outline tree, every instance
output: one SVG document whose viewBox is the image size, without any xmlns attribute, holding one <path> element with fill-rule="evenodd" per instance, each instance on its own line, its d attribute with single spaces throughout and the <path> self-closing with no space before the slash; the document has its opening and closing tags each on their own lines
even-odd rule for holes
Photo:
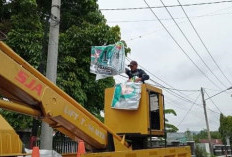
<svg viewBox="0 0 232 157">
<path fill-rule="evenodd" d="M 0 18 L 1 16 L 0 21 L 0 27 L 1 33 L 2 33 L 6 34 L 10 28 L 10 20 L 9 22 L 10 16 L 10 7 L 9 2 L 8 4 L 6 0 L 0 0 Z"/>
<path fill-rule="evenodd" d="M 165 128 L 167 132 L 177 132 L 179 129 L 174 125 L 169 123 L 165 123 L 165 127 L 167 128 Z M 164 112 L 166 114 L 171 114 L 175 116 L 177 115 L 175 111 L 172 109 L 165 109 Z M 168 122 L 168 119 L 165 118 L 165 122 Z"/>
<path fill-rule="evenodd" d="M 186 132 L 185 130 L 185 134 L 188 141 L 192 141 L 193 139 L 193 135 L 189 129 L 188 128 Z"/>
<path fill-rule="evenodd" d="M 228 137 L 231 138 L 232 136 L 232 116 L 227 116 L 227 117 L 222 114 L 220 114 L 220 123 L 219 132 L 221 133 L 224 143 L 227 137 L 228 139 Z"/>
<path fill-rule="evenodd" d="M 42 28 L 41 22 L 36 10 L 37 6 L 36 1 L 30 0 L 19 0 L 15 1 L 12 1 L 8 3 L 5 2 L 0 4 L 3 6 L 1 12 L 3 16 L 0 22 L 0 27 L 5 29 L 3 29 L 5 34 L 6 32 L 8 37 L 6 43 L 9 45 L 22 57 L 35 67 L 38 67 L 41 55 L 41 50 Z M 0 112 L 16 130 L 26 129 L 27 128 L 31 128 L 32 124 L 32 117 L 14 113 L 10 111 L 1 110 Z"/>
<path fill-rule="evenodd" d="M 95 0 L 82 1 L 78 0 L 63 0 L 61 8 L 60 34 L 57 82 L 57 85 L 66 92 L 78 102 L 94 114 L 100 117 L 100 112 L 103 108 L 104 100 L 104 88 L 111 87 L 114 85 L 114 81 L 112 77 L 97 81 L 95 81 L 95 75 L 89 73 L 90 59 L 90 50 L 91 46 L 109 44 L 113 44 L 120 40 L 120 29 L 118 26 L 110 27 L 106 24 L 106 21 L 101 13 Z M 46 46 L 42 46 L 43 40 L 45 38 L 45 44 L 49 42 L 46 33 L 44 37 L 44 33 L 47 25 L 46 17 L 54 18 L 50 15 L 51 1 L 35 0 L 13 0 L 8 2 L 4 1 L 0 1 L 2 7 L 0 9 L 1 15 L 0 28 L 3 28 L 8 37 L 6 43 L 28 62 L 36 68 L 38 68 L 41 63 L 45 61 L 46 55 L 43 56 L 41 52 L 46 52 Z M 126 52 L 130 52 L 130 49 L 126 47 Z M 10 117 L 18 119 L 16 115 Z M 31 122 L 27 124 L 29 128 Z"/>
<path fill-rule="evenodd" d="M 194 134 L 194 137 L 193 137 L 196 142 L 199 142 L 201 138 L 202 139 L 208 139 L 208 134 L 206 129 L 201 130 L 198 134 Z M 216 131 L 210 131 L 211 137 L 213 139 L 221 139 L 221 135 L 220 132 Z"/>
<path fill-rule="evenodd" d="M 207 157 L 208 155 L 206 151 L 198 145 L 196 145 L 196 147 L 195 151 L 196 157 Z"/>
<path fill-rule="evenodd" d="M 7 119 L 8 123 L 16 130 L 25 130 L 23 129 L 31 128 L 32 126 L 32 119 L 31 117 L 20 114 L 17 114 L 13 112 L 0 109 L 0 114 L 3 115 L 4 118 Z"/>
</svg>

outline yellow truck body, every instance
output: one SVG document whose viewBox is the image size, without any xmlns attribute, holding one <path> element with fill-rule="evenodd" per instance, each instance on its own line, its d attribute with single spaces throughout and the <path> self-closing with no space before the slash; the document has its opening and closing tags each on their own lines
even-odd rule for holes
<svg viewBox="0 0 232 157">
<path fill-rule="evenodd" d="M 187 147 L 173 147 L 165 148 L 147 149 L 140 150 L 126 151 L 106 152 L 96 153 L 87 153 L 80 156 L 83 157 L 191 157 L 190 148 L 190 147 L 185 146 Z M 63 157 L 75 157 L 78 155 L 74 154 L 65 154 L 67 155 L 63 155 Z"/>
<path fill-rule="evenodd" d="M 133 150 L 131 146 L 125 138 L 128 134 L 137 133 L 145 137 L 154 136 L 152 135 L 160 136 L 164 135 L 164 123 L 162 90 L 146 84 L 142 86 L 142 97 L 139 109 L 133 112 L 129 111 L 118 111 L 110 108 L 110 101 L 112 98 L 113 89 L 106 89 L 106 124 L 104 124 L 96 118 L 78 103 L 63 91 L 41 74 L 24 60 L 20 57 L 11 49 L 7 45 L 0 41 L 0 95 L 8 99 L 8 102 L 0 98 L 0 107 L 9 110 L 33 116 L 39 118 L 53 127 L 76 141 L 83 140 L 96 151 L 99 153 L 95 153 L 89 152 L 80 156 L 85 157 L 146 157 L 150 156 L 157 157 L 189 157 L 191 156 L 189 147 L 161 148 L 149 149 Z M 152 115 L 154 115 L 159 119 L 159 123 L 149 120 Z M 151 104 L 156 104 L 160 110 L 151 111 Z M 77 156 L 74 154 L 68 154 L 62 156 Z M 121 119 L 117 119 L 113 116 L 117 116 L 120 115 Z"/>
<path fill-rule="evenodd" d="M 5 156 L 10 153 L 11 154 L 17 154 L 22 153 L 22 143 L 19 137 L 19 136 L 9 124 L 0 114 L 0 156 Z"/>
<path fill-rule="evenodd" d="M 104 109 L 105 113 L 105 124 L 112 129 L 117 133 L 126 134 L 132 134 L 151 135 L 149 134 L 156 135 L 164 135 L 164 128 L 163 107 L 162 90 L 159 89 L 152 86 L 148 84 L 143 84 L 141 88 L 141 97 L 139 105 L 139 108 L 136 110 L 125 110 L 115 109 L 111 107 L 111 105 L 114 93 L 114 87 L 106 89 L 105 94 L 105 105 Z M 159 123 L 154 124 L 154 125 L 158 125 L 157 129 L 155 129 L 151 128 L 150 113 L 151 115 L 149 104 L 149 92 L 152 91 L 156 93 L 157 93 L 159 102 L 159 113 L 158 115 L 160 120 Z"/>
</svg>

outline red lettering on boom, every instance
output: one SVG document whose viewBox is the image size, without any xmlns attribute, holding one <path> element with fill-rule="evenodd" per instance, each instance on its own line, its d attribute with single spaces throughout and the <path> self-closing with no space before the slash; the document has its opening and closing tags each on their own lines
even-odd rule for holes
<svg viewBox="0 0 232 157">
<path fill-rule="evenodd" d="M 28 84 L 25 84 L 26 87 L 30 89 L 30 87 L 31 89 L 34 84 L 35 84 L 35 80 L 30 80 L 32 81 Z"/>
<path fill-rule="evenodd" d="M 32 92 L 33 90 L 37 91 L 37 93 L 40 97 L 42 89 L 42 85 L 40 84 L 39 84 L 37 85 L 33 88 L 32 87 Z"/>
<path fill-rule="evenodd" d="M 18 75 L 14 78 L 20 82 L 20 83 L 24 84 L 29 76 L 25 73 L 23 71 L 19 71 Z"/>
<path fill-rule="evenodd" d="M 18 81 L 26 87 L 32 91 L 35 91 L 37 94 L 38 95 L 40 96 L 42 92 L 43 86 L 40 84 L 36 82 L 37 81 L 33 79 L 31 80 L 28 74 L 27 75 L 24 71 L 20 70 L 15 78 Z"/>
</svg>

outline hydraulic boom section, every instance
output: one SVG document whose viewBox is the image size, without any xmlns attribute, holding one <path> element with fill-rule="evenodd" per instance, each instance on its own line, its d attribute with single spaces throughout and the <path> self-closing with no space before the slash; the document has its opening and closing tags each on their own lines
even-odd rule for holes
<svg viewBox="0 0 232 157">
<path fill-rule="evenodd" d="M 14 111 L 38 117 L 49 124 L 52 127 L 60 131 L 76 141 L 80 138 L 96 149 L 111 149 L 111 151 L 118 150 L 130 150 L 126 142 L 105 125 L 98 120 L 78 103 L 50 81 L 15 53 L 15 52 L 2 42 L 0 42 L 0 93 L 5 99 L 0 99 L 0 107 Z M 109 146 L 113 140 L 113 145 Z"/>
</svg>

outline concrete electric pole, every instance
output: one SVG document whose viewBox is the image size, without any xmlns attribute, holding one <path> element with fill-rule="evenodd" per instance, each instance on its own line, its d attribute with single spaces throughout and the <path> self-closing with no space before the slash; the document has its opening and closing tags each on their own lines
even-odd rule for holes
<svg viewBox="0 0 232 157">
<path fill-rule="evenodd" d="M 48 53 L 47 60 L 46 77 L 50 80 L 55 84 L 56 84 L 57 71 L 57 67 L 58 49 L 59 33 L 60 13 L 60 7 L 61 3 L 60 0 L 52 0 L 51 14 L 50 19 L 50 27 L 49 38 Z M 48 126 L 49 125 L 43 122 L 42 125 L 40 140 L 40 148 L 43 149 L 52 150 L 53 133 L 53 129 Z"/>
<path fill-rule="evenodd" d="M 213 154 L 213 150 L 212 145 L 210 132 L 208 120 L 206 109 L 206 105 L 204 97 L 204 92 L 202 87 L 201 86 L 201 91 L 203 104 L 205 119 L 207 128 L 208 136 L 210 151 L 210 153 Z"/>
</svg>

